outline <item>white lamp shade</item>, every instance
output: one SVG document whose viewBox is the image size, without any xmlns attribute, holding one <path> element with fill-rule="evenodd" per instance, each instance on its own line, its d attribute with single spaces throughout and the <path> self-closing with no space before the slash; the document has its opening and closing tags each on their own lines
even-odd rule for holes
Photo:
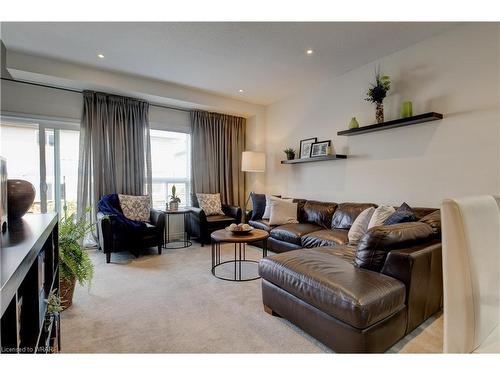
<svg viewBox="0 0 500 375">
<path fill-rule="evenodd" d="M 265 172 L 265 153 L 259 152 L 247 151 L 242 152 L 242 171 L 247 172 Z"/>
</svg>

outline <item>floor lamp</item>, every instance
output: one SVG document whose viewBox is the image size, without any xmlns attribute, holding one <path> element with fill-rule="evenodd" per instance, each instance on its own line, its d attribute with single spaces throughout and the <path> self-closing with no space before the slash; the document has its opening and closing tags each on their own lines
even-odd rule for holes
<svg viewBox="0 0 500 375">
<path fill-rule="evenodd" d="M 242 152 L 242 171 L 245 172 L 261 173 L 265 172 L 265 153 L 261 152 L 247 151 Z M 245 204 L 243 211 L 244 222 L 247 222 L 246 217 L 246 211 L 252 192 L 250 192 Z"/>
</svg>

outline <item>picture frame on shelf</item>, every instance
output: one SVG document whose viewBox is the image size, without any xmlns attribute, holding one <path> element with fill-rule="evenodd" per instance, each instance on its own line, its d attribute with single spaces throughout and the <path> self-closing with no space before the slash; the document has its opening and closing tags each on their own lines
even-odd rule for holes
<svg viewBox="0 0 500 375">
<path fill-rule="evenodd" d="M 326 141 L 316 142 L 311 145 L 311 158 L 315 157 L 324 156 L 328 155 L 327 147 L 331 147 L 331 140 Z"/>
<path fill-rule="evenodd" d="M 317 138 L 316 137 L 312 138 L 304 139 L 300 141 L 299 158 L 302 159 L 309 158 L 311 157 L 312 145 L 317 142 Z"/>
</svg>

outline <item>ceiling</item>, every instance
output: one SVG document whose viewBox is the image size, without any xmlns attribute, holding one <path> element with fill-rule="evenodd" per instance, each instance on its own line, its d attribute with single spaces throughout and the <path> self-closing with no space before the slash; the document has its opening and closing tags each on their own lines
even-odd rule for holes
<svg viewBox="0 0 500 375">
<path fill-rule="evenodd" d="M 328 76 L 341 74 L 411 45 L 454 26 L 450 23 L 253 23 L 96 23 L 4 22 L 1 26 L 1 37 L 8 50 L 15 50 L 69 61 L 104 69 L 127 73 L 179 84 L 258 104 L 268 105 Z M 305 49 L 314 49 L 314 54 L 306 56 Z M 104 54 L 104 59 L 97 58 L 97 54 Z"/>
</svg>

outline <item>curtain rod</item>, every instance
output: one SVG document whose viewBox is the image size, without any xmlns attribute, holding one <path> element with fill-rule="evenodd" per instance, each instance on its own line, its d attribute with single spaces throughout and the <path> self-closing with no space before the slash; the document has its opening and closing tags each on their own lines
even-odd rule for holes
<svg viewBox="0 0 500 375">
<path fill-rule="evenodd" d="M 55 86 L 27 81 L 14 79 L 11 78 L 1 77 L 1 80 L 5 80 L 6 81 L 19 83 L 48 88 L 65 91 L 78 93 L 82 94 L 84 90 L 80 90 L 62 87 Z M 168 109 L 186 112 L 190 112 L 190 109 L 183 108 L 157 104 L 150 103 L 151 106 Z"/>
</svg>

